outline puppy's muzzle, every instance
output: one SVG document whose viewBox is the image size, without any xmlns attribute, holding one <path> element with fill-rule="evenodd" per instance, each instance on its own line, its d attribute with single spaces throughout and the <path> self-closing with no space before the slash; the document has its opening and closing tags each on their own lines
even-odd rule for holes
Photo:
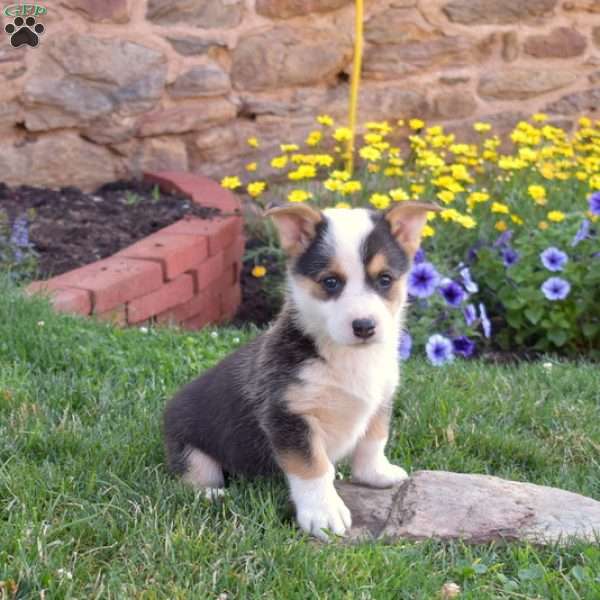
<svg viewBox="0 0 600 600">
<path fill-rule="evenodd" d="M 352 321 L 352 325 L 353 331 L 355 336 L 361 339 L 367 339 L 371 337 L 375 334 L 375 321 L 372 319 L 356 319 Z"/>
</svg>

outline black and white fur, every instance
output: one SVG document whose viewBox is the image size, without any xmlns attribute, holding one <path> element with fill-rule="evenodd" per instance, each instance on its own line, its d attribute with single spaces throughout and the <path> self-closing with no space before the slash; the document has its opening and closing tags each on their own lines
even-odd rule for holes
<svg viewBox="0 0 600 600">
<path fill-rule="evenodd" d="M 164 430 L 169 468 L 197 488 L 221 488 L 224 484 L 224 472 L 249 476 L 285 473 L 301 529 L 326 540 L 325 528 L 340 536 L 351 526 L 351 515 L 334 488 L 334 463 L 350 456 L 353 479 L 375 487 L 389 487 L 408 476 L 401 467 L 391 464 L 384 455 L 393 397 L 399 378 L 397 348 L 406 299 L 406 276 L 429 211 L 437 209 L 433 205 L 405 202 L 383 215 L 366 209 L 330 209 L 320 212 L 302 204 L 274 209 L 269 212 L 280 234 L 282 246 L 288 255 L 288 288 L 282 313 L 267 331 L 183 388 L 167 405 L 164 417 Z"/>
</svg>

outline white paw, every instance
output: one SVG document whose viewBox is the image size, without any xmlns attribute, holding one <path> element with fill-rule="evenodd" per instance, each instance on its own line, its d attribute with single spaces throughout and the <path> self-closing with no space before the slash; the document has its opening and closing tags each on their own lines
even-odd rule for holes
<svg viewBox="0 0 600 600">
<path fill-rule="evenodd" d="M 333 487 L 330 492 L 319 502 L 311 501 L 311 499 L 307 498 L 297 504 L 297 521 L 300 527 L 305 531 L 323 541 L 330 541 L 325 530 L 329 530 L 336 535 L 343 536 L 347 529 L 351 528 L 351 515 L 349 510 L 344 503 Z"/>
<path fill-rule="evenodd" d="M 385 488 L 390 487 L 408 478 L 407 472 L 402 468 L 396 465 L 392 464 L 386 459 L 369 468 L 364 468 L 357 472 L 353 472 L 352 479 L 357 482 L 373 487 L 380 488 Z"/>
</svg>

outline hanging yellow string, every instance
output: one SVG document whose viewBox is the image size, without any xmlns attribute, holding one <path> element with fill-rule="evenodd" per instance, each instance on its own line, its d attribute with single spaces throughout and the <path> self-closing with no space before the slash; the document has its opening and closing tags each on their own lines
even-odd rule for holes
<svg viewBox="0 0 600 600">
<path fill-rule="evenodd" d="M 355 38 L 353 67 L 351 81 L 349 116 L 349 127 L 351 135 L 347 145 L 347 155 L 346 170 L 351 175 L 353 174 L 356 123 L 358 104 L 358 96 L 362 62 L 363 40 L 363 0 L 356 0 L 355 7 Z"/>
</svg>

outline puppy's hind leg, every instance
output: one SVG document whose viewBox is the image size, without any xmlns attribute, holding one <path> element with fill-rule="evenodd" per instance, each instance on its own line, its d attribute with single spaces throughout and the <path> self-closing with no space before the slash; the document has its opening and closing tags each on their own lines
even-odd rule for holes
<svg viewBox="0 0 600 600">
<path fill-rule="evenodd" d="M 182 479 L 196 489 L 202 490 L 207 498 L 211 498 L 223 495 L 224 477 L 222 469 L 220 464 L 212 458 L 203 452 L 188 445 L 185 449 L 185 464 Z"/>
</svg>

